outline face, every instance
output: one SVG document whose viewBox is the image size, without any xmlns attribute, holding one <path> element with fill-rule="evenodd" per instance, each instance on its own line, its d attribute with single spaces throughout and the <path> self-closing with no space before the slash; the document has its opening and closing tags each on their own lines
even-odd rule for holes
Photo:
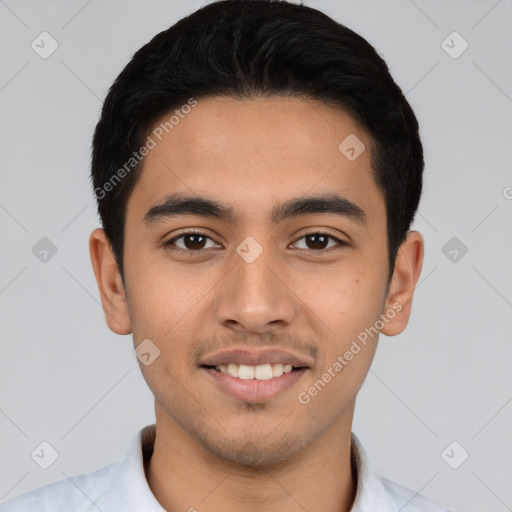
<svg viewBox="0 0 512 512">
<path fill-rule="evenodd" d="M 145 340 L 152 362 L 139 366 L 156 400 L 157 422 L 168 424 L 205 449 L 225 459 L 248 464 L 266 464 L 286 460 L 331 433 L 350 430 L 355 398 L 374 356 L 379 331 L 395 334 L 404 326 L 404 291 L 397 280 L 388 288 L 386 214 L 384 195 L 373 180 L 370 164 L 371 140 L 344 111 L 310 100 L 277 98 L 240 101 L 233 98 L 202 99 L 168 134 L 164 132 L 146 157 L 143 171 L 127 203 L 124 255 L 126 302 L 102 295 L 104 303 L 114 304 L 109 325 L 118 333 L 132 332 L 135 347 Z M 349 135 L 353 144 L 338 148 Z M 94 265 L 100 283 L 101 264 Z"/>
</svg>

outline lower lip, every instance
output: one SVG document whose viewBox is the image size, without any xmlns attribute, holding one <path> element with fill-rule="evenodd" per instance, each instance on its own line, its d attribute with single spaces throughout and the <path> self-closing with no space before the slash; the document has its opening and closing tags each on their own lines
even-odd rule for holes
<svg viewBox="0 0 512 512">
<path fill-rule="evenodd" d="M 294 385 L 302 376 L 308 369 L 304 368 L 281 374 L 283 375 L 266 380 L 249 379 L 247 380 L 240 379 L 216 370 L 212 368 L 205 368 L 200 368 L 213 379 L 219 386 L 224 391 L 240 400 L 256 402 L 263 400 L 271 399 L 286 389 Z"/>
</svg>

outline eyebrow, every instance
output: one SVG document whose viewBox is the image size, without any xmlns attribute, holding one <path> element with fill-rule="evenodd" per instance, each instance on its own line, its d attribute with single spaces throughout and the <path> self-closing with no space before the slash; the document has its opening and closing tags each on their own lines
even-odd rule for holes
<svg viewBox="0 0 512 512">
<path fill-rule="evenodd" d="M 291 218 L 311 214 L 332 214 L 348 218 L 363 226 L 367 222 L 367 217 L 363 209 L 348 199 L 337 194 L 321 194 L 323 195 L 293 198 L 273 208 L 270 218 L 273 223 L 278 223 Z M 164 219 L 184 215 L 194 215 L 217 218 L 228 223 L 235 223 L 236 217 L 233 208 L 217 201 L 206 197 L 186 195 L 181 193 L 174 193 L 167 196 L 161 201 L 150 208 L 144 216 L 144 225 L 150 226 Z"/>
</svg>

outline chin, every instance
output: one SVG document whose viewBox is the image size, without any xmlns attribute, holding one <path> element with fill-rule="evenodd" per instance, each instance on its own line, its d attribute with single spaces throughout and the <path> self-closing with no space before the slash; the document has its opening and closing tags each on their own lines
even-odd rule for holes
<svg viewBox="0 0 512 512">
<path fill-rule="evenodd" d="M 289 436 L 271 441 L 267 439 L 262 435 L 260 439 L 255 439 L 245 440 L 232 437 L 221 439 L 217 439 L 212 442 L 212 438 L 200 440 L 204 447 L 209 451 L 218 457 L 230 463 L 253 470 L 259 468 L 263 470 L 278 466 L 288 461 L 304 449 L 306 443 L 302 440 L 296 437 Z"/>
</svg>

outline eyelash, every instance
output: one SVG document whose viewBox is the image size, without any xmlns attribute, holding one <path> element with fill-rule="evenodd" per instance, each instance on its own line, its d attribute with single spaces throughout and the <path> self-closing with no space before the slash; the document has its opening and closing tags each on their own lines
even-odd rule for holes
<svg viewBox="0 0 512 512">
<path fill-rule="evenodd" d="M 176 241 L 189 235 L 197 235 L 202 236 L 210 240 L 214 241 L 213 239 L 204 233 L 199 231 L 184 231 L 163 244 L 167 249 L 178 252 L 185 253 L 189 255 L 193 255 L 203 253 L 206 249 L 191 250 L 178 247 L 174 245 Z M 316 235 L 322 235 L 334 241 L 341 247 L 350 245 L 348 243 L 327 233 L 319 231 L 312 231 L 314 232 L 307 233 L 303 235 L 294 242 L 295 243 L 309 236 Z M 329 248 L 315 250 L 311 249 L 300 249 L 303 250 L 307 250 L 314 253 L 320 253 L 324 252 L 333 247 Z"/>
</svg>

